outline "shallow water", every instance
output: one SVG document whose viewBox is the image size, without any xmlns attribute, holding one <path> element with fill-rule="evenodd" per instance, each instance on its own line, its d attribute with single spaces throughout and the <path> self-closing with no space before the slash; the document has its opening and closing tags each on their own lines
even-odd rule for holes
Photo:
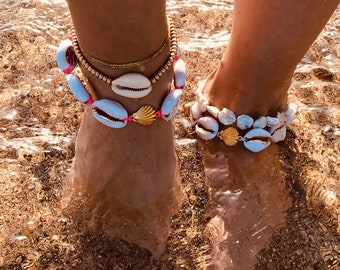
<svg viewBox="0 0 340 270">
<path fill-rule="evenodd" d="M 55 52 L 60 40 L 69 33 L 71 21 L 64 1 L 23 1 L 3 0 L 0 4 L 0 159 L 0 207 L 3 214 L 0 218 L 0 265 L 13 269 L 15 264 L 27 268 L 35 265 L 40 269 L 66 264 L 71 268 L 70 262 L 76 258 L 77 245 L 81 240 L 76 230 L 71 230 L 60 211 L 59 205 L 61 182 L 68 172 L 74 152 L 74 141 L 83 109 L 68 92 L 62 75 L 54 63 Z M 259 155 L 264 168 L 253 168 L 253 158 L 245 154 L 240 157 L 225 154 L 222 146 L 216 150 L 203 144 L 206 178 L 212 197 L 207 213 L 212 219 L 207 227 L 214 235 L 213 240 L 212 261 L 207 262 L 201 236 L 197 227 L 204 226 L 204 220 L 194 226 L 195 218 L 203 211 L 204 205 L 198 207 L 187 202 L 177 220 L 189 220 L 186 226 L 177 221 L 171 241 L 178 244 L 172 251 L 169 261 L 175 261 L 170 268 L 174 265 L 188 269 L 203 268 L 207 263 L 223 269 L 228 264 L 236 269 L 246 268 L 255 264 L 255 256 L 266 244 L 275 230 L 284 225 L 285 211 L 289 204 L 278 157 L 275 149 L 271 149 L 271 155 Z M 333 232 L 339 232 L 337 209 L 339 205 L 339 138 L 340 100 L 339 73 L 340 65 L 339 10 L 317 42 L 304 58 L 297 70 L 289 98 L 299 104 L 300 112 L 292 127 L 297 136 L 294 147 L 300 161 L 288 165 L 297 167 L 300 178 L 294 179 L 305 185 L 308 205 L 320 219 L 308 223 L 309 227 L 320 223 L 320 232 L 313 231 L 317 236 L 307 239 L 304 245 L 315 245 L 306 251 L 298 244 L 295 252 L 284 258 L 284 251 L 274 256 L 287 259 L 277 263 L 279 269 L 307 269 L 315 265 L 332 265 L 331 256 L 336 256 L 338 243 L 334 240 Z M 229 39 L 232 1 L 196 1 L 168 1 L 169 10 L 174 18 L 190 71 L 185 102 L 191 102 L 195 88 L 199 80 L 205 78 L 217 62 Z M 177 125 L 177 132 L 192 142 L 194 138 L 189 132 L 185 133 L 185 126 L 178 123 L 187 123 L 188 113 L 183 101 Z M 184 189 L 189 195 L 199 186 L 203 191 L 202 184 L 198 185 L 194 177 L 196 171 L 191 171 L 185 180 L 195 182 Z M 105 253 L 114 254 L 118 261 L 136 255 L 125 250 L 118 252 L 111 248 Z M 264 180 L 276 176 L 280 185 L 273 185 Z M 230 164 L 240 160 L 244 161 L 235 167 L 238 171 L 230 171 Z M 89 256 L 98 266 L 103 259 Z M 252 172 L 244 176 L 244 167 Z M 307 261 L 305 265 L 299 259 L 305 256 Z M 308 162 L 302 162 L 305 155 L 309 157 Z M 56 259 L 56 263 L 47 259 L 51 256 Z M 187 152 L 183 151 L 182 156 L 187 160 Z M 196 150 L 191 142 L 193 156 Z M 239 257 L 239 251 L 248 258 Z M 60 258 L 67 258 L 68 262 L 62 262 Z M 297 265 L 288 260 L 291 256 Z M 270 258 L 263 263 L 270 265 Z M 190 202 L 196 196 L 190 195 Z"/>
<path fill-rule="evenodd" d="M 212 218 L 208 225 L 213 239 L 212 264 L 215 269 L 253 269 L 257 261 L 256 257 L 259 251 L 265 247 L 275 231 L 285 225 L 286 212 L 291 205 L 292 201 L 287 188 L 279 160 L 276 147 L 272 146 L 262 153 L 253 154 L 239 147 L 238 151 L 228 149 L 223 143 L 216 141 L 212 143 L 202 143 L 203 160 L 205 168 L 206 180 L 210 192 L 211 198 L 208 208 L 207 214 Z"/>
</svg>

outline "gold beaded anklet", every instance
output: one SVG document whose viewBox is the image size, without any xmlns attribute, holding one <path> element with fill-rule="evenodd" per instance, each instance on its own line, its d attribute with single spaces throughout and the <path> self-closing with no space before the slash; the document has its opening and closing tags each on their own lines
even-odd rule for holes
<svg viewBox="0 0 340 270">
<path fill-rule="evenodd" d="M 155 83 L 170 67 L 173 63 L 175 59 L 177 52 L 177 37 L 176 33 L 175 28 L 171 20 L 169 18 L 170 48 L 170 52 L 169 57 L 166 63 L 149 79 L 151 83 Z M 91 65 L 87 60 L 83 54 L 81 50 L 74 29 L 72 32 L 72 41 L 73 49 L 78 60 L 91 74 L 97 77 L 101 80 L 109 84 L 110 84 L 115 80 L 104 74 Z M 125 64 L 128 65 L 130 64 Z"/>
<path fill-rule="evenodd" d="M 89 60 L 101 66 L 106 68 L 119 69 L 124 69 L 135 68 L 139 66 L 143 65 L 151 61 L 161 54 L 169 43 L 170 41 L 170 36 L 168 36 L 168 37 L 161 47 L 154 53 L 146 58 L 134 62 L 123 64 L 118 64 L 106 62 L 93 56 L 87 52 L 83 49 L 81 49 L 82 52 L 85 57 Z"/>
</svg>

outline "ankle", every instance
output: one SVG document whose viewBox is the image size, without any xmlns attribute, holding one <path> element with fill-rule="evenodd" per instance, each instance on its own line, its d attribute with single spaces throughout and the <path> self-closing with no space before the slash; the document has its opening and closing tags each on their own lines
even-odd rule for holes
<svg viewBox="0 0 340 270">
<path fill-rule="evenodd" d="M 92 110 L 95 117 L 98 121 L 112 128 L 120 128 L 125 126 L 129 122 L 136 122 L 144 126 L 150 126 L 157 118 L 161 118 L 167 121 L 171 120 L 177 112 L 177 108 L 185 85 L 185 76 L 186 78 L 185 63 L 180 58 L 180 51 L 177 47 L 177 42 L 176 35 L 173 25 L 170 30 L 170 52 L 167 60 L 150 79 L 139 72 L 129 72 L 117 78 L 113 78 L 106 74 L 92 65 L 84 56 L 77 41 L 75 34 L 72 37 L 72 46 L 69 40 L 64 41 L 59 48 L 57 54 L 57 62 L 59 67 L 67 74 L 66 78 L 71 90 L 78 100 L 87 104 L 92 105 Z M 93 87 L 90 91 L 84 87 L 78 76 L 72 73 L 77 61 L 77 59 L 84 71 L 89 83 Z M 171 87 L 172 78 L 166 80 L 165 83 L 158 81 L 164 76 L 168 76 L 174 74 L 174 87 Z M 112 91 L 107 99 L 103 89 L 107 89 L 110 87 Z M 158 86 L 163 86 L 161 91 L 151 90 Z M 123 68 L 132 64 L 118 64 Z M 169 72 L 172 68 L 175 61 L 174 71 Z M 133 64 L 136 68 L 140 68 L 140 66 Z M 120 101 L 124 101 L 123 106 Z M 146 62 L 150 62 L 148 58 Z"/>
<path fill-rule="evenodd" d="M 255 118 L 264 115 L 276 115 L 277 112 L 281 110 L 287 99 L 287 91 L 291 83 L 291 79 L 285 79 L 275 80 L 271 78 L 263 82 L 256 80 L 251 81 L 247 78 L 239 77 L 233 71 L 229 71 L 222 61 L 215 71 L 209 75 L 204 87 L 204 94 L 207 98 L 210 104 L 222 109 L 223 108 L 227 108 L 233 111 L 236 115 L 247 114 Z"/>
<path fill-rule="evenodd" d="M 149 62 L 139 66 L 125 69 L 114 68 L 104 67 L 95 62 L 90 59 L 86 59 L 94 68 L 109 77 L 114 79 L 128 73 L 138 73 L 143 75 L 148 78 L 151 78 L 168 60 L 170 52 L 170 44 L 167 44 L 166 47 L 157 58 Z M 114 93 L 111 88 L 111 85 L 105 82 L 93 74 L 81 64 L 80 65 L 81 71 L 91 87 L 92 87 L 98 99 L 102 99 L 104 98 L 116 100 L 119 102 L 130 102 L 125 98 L 120 96 Z M 173 69 L 169 68 L 166 73 L 162 75 L 160 79 L 155 83 L 153 87 L 156 88 L 162 85 L 161 89 L 159 89 L 158 94 L 164 95 L 170 88 L 173 77 Z M 156 99 L 155 101 L 160 99 L 159 95 L 156 96 L 151 94 L 143 98 L 134 101 L 134 103 L 139 102 L 143 103 L 146 99 L 149 102 L 155 102 L 152 100 Z"/>
<path fill-rule="evenodd" d="M 203 90 L 200 87 L 197 91 L 198 101 L 193 104 L 191 110 L 191 116 L 195 123 L 195 130 L 198 136 L 204 140 L 211 140 L 218 136 L 227 146 L 234 146 L 239 142 L 243 142 L 244 146 L 252 152 L 258 152 L 263 150 L 269 146 L 272 142 L 276 143 L 285 139 L 286 135 L 286 126 L 292 122 L 296 110 L 296 106 L 292 104 L 286 105 L 283 98 L 276 95 L 269 97 L 255 91 L 248 93 L 245 91 L 238 91 L 239 88 L 235 87 L 223 88 L 230 83 L 223 77 L 219 76 L 217 69 L 208 79 Z M 280 91 L 275 92 L 280 94 Z"/>
</svg>

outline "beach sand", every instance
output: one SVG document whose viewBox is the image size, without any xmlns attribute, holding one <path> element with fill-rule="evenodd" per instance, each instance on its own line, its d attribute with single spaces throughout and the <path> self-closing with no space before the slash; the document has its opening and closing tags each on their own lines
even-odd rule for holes
<svg viewBox="0 0 340 270">
<path fill-rule="evenodd" d="M 76 101 L 68 89 L 62 73 L 56 66 L 55 53 L 60 41 L 70 33 L 71 22 L 66 4 L 62 1 L 22 1 L 2 0 L 0 5 L 0 269 L 208 269 L 211 249 L 211 240 L 204 230 L 208 221 L 205 215 L 208 195 L 204 179 L 204 170 L 198 144 L 189 115 L 189 105 L 194 99 L 196 86 L 213 70 L 227 45 L 230 34 L 232 6 L 232 1 L 168 1 L 168 9 L 176 25 L 188 71 L 187 87 L 175 121 L 177 153 L 179 158 L 181 179 L 186 196 L 181 209 L 171 220 L 171 231 L 166 250 L 159 261 L 152 261 L 150 252 L 120 240 L 107 240 L 102 235 L 79 230 L 77 223 L 61 212 L 62 182 L 69 171 L 74 153 L 74 141 L 82 117 L 83 105 Z M 288 187 L 293 200 L 293 206 L 289 209 L 286 226 L 277 231 L 269 243 L 258 255 L 258 263 L 254 269 L 302 269 L 340 269 L 339 193 L 340 157 L 340 9 L 338 8 L 319 37 L 297 67 L 288 100 L 297 104 L 300 110 L 290 127 L 286 141 L 279 144 L 279 152 Z"/>
</svg>

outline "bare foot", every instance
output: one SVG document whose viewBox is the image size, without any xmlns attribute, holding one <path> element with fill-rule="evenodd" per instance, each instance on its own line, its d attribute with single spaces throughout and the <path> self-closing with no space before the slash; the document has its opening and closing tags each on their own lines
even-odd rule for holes
<svg viewBox="0 0 340 270">
<path fill-rule="evenodd" d="M 273 233 L 285 224 L 286 212 L 291 205 L 291 201 L 285 183 L 285 179 L 280 167 L 276 146 L 272 145 L 261 153 L 252 153 L 238 146 L 230 150 L 218 139 L 201 144 L 207 184 L 209 188 L 211 200 L 207 212 L 211 219 L 208 228 L 213 240 L 212 263 L 215 269 L 253 269 L 257 261 L 256 256 L 269 242 Z"/>
<path fill-rule="evenodd" d="M 220 139 L 216 138 L 209 141 L 201 142 L 202 155 L 205 168 L 206 180 L 210 193 L 210 202 L 207 212 L 211 219 L 208 228 L 213 240 L 212 263 L 213 269 L 240 269 L 244 270 L 253 269 L 257 261 L 256 256 L 269 242 L 275 230 L 285 225 L 286 212 L 291 205 L 291 199 L 287 190 L 284 176 L 281 170 L 277 150 L 277 146 L 273 144 L 259 153 L 253 153 L 248 150 L 240 143 L 232 147 L 226 146 Z M 223 86 L 223 80 L 216 79 L 215 72 L 209 78 L 204 88 L 204 95 L 210 100 L 209 104 L 220 108 L 230 108 L 237 115 L 245 113 L 255 118 L 264 115 L 269 115 L 283 104 L 283 100 L 269 103 L 264 108 L 261 101 L 244 98 L 242 94 L 236 95 Z M 229 98 L 218 98 L 218 91 Z M 241 106 L 236 102 L 240 100 Z"/>
<path fill-rule="evenodd" d="M 168 222 L 170 217 L 177 210 L 182 197 L 182 193 L 177 171 L 177 160 L 174 150 L 173 135 L 174 131 L 172 122 L 158 119 L 150 126 L 142 126 L 133 122 L 127 124 L 124 128 L 118 129 L 110 128 L 100 123 L 93 117 L 90 106 L 86 106 L 84 116 L 78 133 L 71 180 L 71 189 L 82 194 L 86 200 L 87 211 L 77 210 L 85 213 L 79 217 L 91 228 L 98 231 L 100 226 L 107 237 L 119 237 L 148 249 L 153 253 L 154 257 L 158 257 L 164 249 L 169 230 Z M 109 85 L 91 75 L 85 69 L 83 70 L 98 100 L 105 98 L 117 101 L 125 107 L 130 115 L 142 106 L 147 104 L 156 109 L 160 107 L 171 86 L 173 72 L 169 71 L 160 78 L 153 86 L 152 92 L 148 96 L 138 99 L 130 99 L 119 96 L 112 92 Z M 164 53 L 161 57 L 147 66 L 143 66 L 132 71 L 142 73 L 150 77 L 166 60 L 168 54 Z M 113 77 L 121 75 L 111 70 L 102 71 Z"/>
</svg>

